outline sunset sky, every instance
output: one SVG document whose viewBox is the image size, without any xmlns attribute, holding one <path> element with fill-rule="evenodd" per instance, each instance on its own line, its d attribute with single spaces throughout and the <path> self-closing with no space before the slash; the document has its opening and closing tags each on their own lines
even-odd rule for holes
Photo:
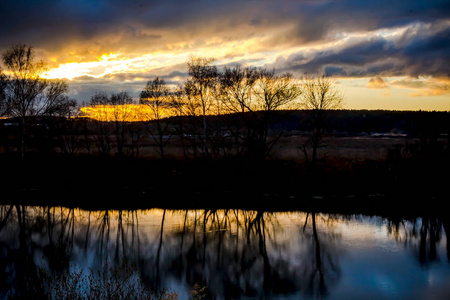
<svg viewBox="0 0 450 300">
<path fill-rule="evenodd" d="M 335 79 L 338 87 L 345 95 L 344 109 L 450 110 L 450 0 L 417 1 L 306 0 L 246 1 L 242 0 L 176 1 L 63 0 L 59 1 L 17 0 L 0 0 L 0 51 L 18 43 L 23 43 L 34 47 L 38 56 L 49 63 L 48 78 L 66 78 L 70 88 L 70 96 L 80 102 L 89 100 L 96 91 L 112 92 L 127 91 L 136 98 L 147 82 L 158 75 L 171 84 L 183 83 L 187 75 L 186 63 L 191 55 L 216 58 L 217 66 L 229 65 L 260 66 L 282 73 L 291 72 L 297 77 L 307 74 L 324 74 Z"/>
</svg>

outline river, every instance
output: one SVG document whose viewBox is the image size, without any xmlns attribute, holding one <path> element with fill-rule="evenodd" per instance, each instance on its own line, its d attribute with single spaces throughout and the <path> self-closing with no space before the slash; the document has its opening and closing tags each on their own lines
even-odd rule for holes
<svg viewBox="0 0 450 300">
<path fill-rule="evenodd" d="M 277 212 L 242 210 L 177 210 L 159 209 L 137 210 L 103 210 L 89 211 L 75 208 L 2 205 L 0 209 L 0 263 L 3 271 L 0 278 L 0 298 L 9 299 L 49 298 L 62 299 L 77 296 L 81 298 L 150 298 L 162 291 L 167 299 L 413 299 L 450 299 L 450 247 L 445 234 L 450 227 L 449 219 L 429 217 L 387 218 L 378 216 L 329 214 L 297 211 Z"/>
</svg>

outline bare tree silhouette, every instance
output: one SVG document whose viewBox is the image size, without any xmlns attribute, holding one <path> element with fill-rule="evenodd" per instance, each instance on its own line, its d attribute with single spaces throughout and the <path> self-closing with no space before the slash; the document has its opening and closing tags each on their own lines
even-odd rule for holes
<svg viewBox="0 0 450 300">
<path fill-rule="evenodd" d="M 213 65 L 214 59 L 202 57 L 198 57 L 192 56 L 187 64 L 189 77 L 184 85 L 186 94 L 192 99 L 194 100 L 193 105 L 198 108 L 203 121 L 202 148 L 202 154 L 204 157 L 208 157 L 208 148 L 207 144 L 208 136 L 208 132 L 207 115 L 210 114 L 216 92 L 218 73 L 217 67 Z"/>
<path fill-rule="evenodd" d="M 323 76 L 316 77 L 306 76 L 303 78 L 302 89 L 303 91 L 300 106 L 310 111 L 311 133 L 311 137 L 310 141 L 312 150 L 311 160 L 314 167 L 317 160 L 317 152 L 325 130 L 326 111 L 341 108 L 343 99 L 342 94 L 337 90 L 335 82 L 331 78 Z M 305 156 L 308 160 L 308 154 L 306 150 L 306 146 L 304 144 L 303 148 Z"/>
<path fill-rule="evenodd" d="M 117 156 L 121 157 L 128 154 L 125 148 L 128 141 L 128 138 L 130 123 L 128 119 L 130 118 L 131 112 L 129 105 L 133 103 L 132 97 L 125 91 L 122 91 L 118 93 L 113 93 L 110 98 L 110 106 L 113 112 L 113 116 L 114 130 L 116 148 L 117 152 Z"/>
<path fill-rule="evenodd" d="M 168 121 L 169 113 L 171 110 L 170 91 L 165 82 L 164 79 L 160 79 L 159 77 L 155 77 L 152 81 L 148 81 L 140 95 L 140 103 L 145 105 L 150 109 L 149 120 L 150 118 L 149 127 L 149 131 L 153 139 L 156 143 L 159 149 L 159 152 L 161 159 L 165 159 L 165 154 L 164 149 L 169 140 L 170 135 L 167 131 L 170 124 Z"/>
<path fill-rule="evenodd" d="M 21 144 L 19 150 L 23 157 L 25 153 L 25 139 L 27 135 L 29 117 L 50 116 L 62 108 L 68 100 L 66 94 L 68 90 L 68 86 L 66 82 L 62 80 L 49 80 L 42 77 L 47 70 L 47 64 L 43 61 L 35 61 L 35 52 L 32 47 L 23 44 L 19 44 L 9 48 L 2 53 L 3 64 L 10 75 L 6 75 L 0 71 L 0 105 L 5 115 L 19 118 L 21 129 Z"/>
</svg>

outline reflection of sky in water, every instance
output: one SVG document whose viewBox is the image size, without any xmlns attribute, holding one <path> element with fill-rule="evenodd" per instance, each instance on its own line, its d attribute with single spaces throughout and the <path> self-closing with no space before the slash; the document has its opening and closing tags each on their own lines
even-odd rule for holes
<svg viewBox="0 0 450 300">
<path fill-rule="evenodd" d="M 342 261 L 343 276 L 331 299 L 446 299 L 432 296 L 439 289 L 444 288 L 450 284 L 450 268 L 445 251 L 446 239 L 444 234 L 437 251 L 440 261 L 432 262 L 428 265 L 422 265 L 417 260 L 411 248 L 407 243 L 389 238 L 387 229 L 381 218 L 377 220 L 365 219 L 360 222 L 353 222 L 343 227 L 343 243 L 348 252 Z M 449 289 L 445 295 L 450 296 Z"/>
<path fill-rule="evenodd" d="M 412 223 L 404 221 L 397 231 L 385 219 L 376 217 L 315 215 L 315 231 L 312 225 L 312 215 L 300 212 L 284 213 L 265 213 L 260 215 L 256 212 L 240 211 L 174 211 L 154 209 L 135 212 L 93 212 L 75 211 L 74 227 L 68 228 L 66 234 L 72 231 L 74 237 L 70 252 L 71 268 L 96 268 L 105 259 L 125 256 L 140 263 L 140 273 L 147 273 L 148 278 L 154 279 L 157 265 L 164 286 L 178 292 L 181 299 L 187 299 L 191 285 L 189 277 L 199 276 L 207 280 L 209 285 L 217 291 L 225 289 L 224 280 L 240 287 L 252 286 L 257 290 L 261 290 L 264 282 L 268 282 L 275 299 L 302 299 L 317 294 L 320 278 L 317 267 L 320 263 L 326 292 L 322 295 L 329 299 L 446 299 L 450 294 L 450 266 L 446 252 L 447 242 L 443 228 L 436 250 L 436 259 L 419 262 L 419 237 L 411 235 Z M 12 213 L 10 222 L 0 232 L 0 242 L 4 242 L 12 248 L 17 248 L 17 226 Z M 34 243 L 44 245 L 48 244 L 48 230 L 31 234 Z M 38 265 L 46 266 L 46 259 L 42 260 L 44 250 L 34 252 L 34 258 Z M 56 221 L 53 230 L 55 237 L 59 237 L 59 225 Z M 28 212 L 28 216 L 43 213 L 38 210 Z M 276 292 L 280 285 L 285 287 L 284 292 Z M 418 219 L 415 231 L 419 231 L 421 223 Z M 306 292 L 310 285 L 314 287 L 310 293 Z M 68 210 L 61 210 L 64 219 Z M 427 236 L 427 248 L 431 244 Z M 247 299 L 258 299 L 257 295 Z M 308 280 L 314 277 L 314 282 Z"/>
</svg>

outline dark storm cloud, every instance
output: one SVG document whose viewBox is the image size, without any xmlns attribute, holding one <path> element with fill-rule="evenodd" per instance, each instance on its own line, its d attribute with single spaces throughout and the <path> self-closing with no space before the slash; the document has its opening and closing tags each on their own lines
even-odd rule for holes
<svg viewBox="0 0 450 300">
<path fill-rule="evenodd" d="M 313 53 L 299 53 L 291 56 L 281 64 L 276 65 L 277 69 L 293 71 L 299 71 L 303 73 L 314 74 L 322 74 L 326 71 L 330 72 L 325 75 L 337 74 L 351 76 L 359 76 L 365 73 L 369 73 L 369 69 L 375 67 L 369 65 L 375 62 L 383 61 L 385 65 L 384 59 L 392 57 L 395 53 L 395 48 L 392 42 L 380 37 L 365 38 L 351 39 L 341 46 Z"/>
<path fill-rule="evenodd" d="M 240 53 L 226 52 L 223 60 L 252 64 L 252 58 L 246 55 L 252 53 L 263 57 L 267 51 L 283 51 L 294 47 L 319 45 L 338 41 L 347 35 L 360 34 L 332 47 L 324 47 L 320 50 L 305 50 L 284 58 L 280 57 L 272 66 L 280 70 L 301 73 L 323 73 L 336 76 L 367 76 L 418 75 L 450 76 L 449 40 L 450 24 L 450 0 L 414 1 L 385 0 L 375 1 L 347 0 L 310 0 L 248 1 L 228 0 L 208 1 L 204 0 L 188 1 L 167 0 L 163 1 L 75 0 L 52 1 L 48 0 L 1 0 L 0 5 L 0 50 L 17 43 L 24 43 L 34 46 L 45 59 L 52 57 L 55 65 L 63 62 L 96 60 L 100 54 L 119 51 L 134 57 L 154 51 L 192 52 L 212 44 L 219 48 L 229 42 L 243 43 L 251 39 L 257 41 Z M 180 65 L 152 70 L 151 75 L 164 76 L 173 83 L 181 76 L 170 76 Z M 103 78 L 111 81 L 126 80 L 131 81 L 139 77 L 147 79 L 150 75 L 137 74 L 133 75 L 122 73 Z M 372 33 L 378 30 L 391 30 L 409 26 L 402 36 L 389 37 Z"/>
<path fill-rule="evenodd" d="M 344 44 L 323 50 L 313 51 L 305 51 L 292 55 L 286 59 L 280 59 L 273 65 L 279 69 L 292 72 L 347 76 L 372 76 L 376 75 L 389 76 L 409 75 L 414 77 L 419 76 L 450 76 L 450 22 L 443 22 L 439 24 L 418 24 L 412 28 L 407 30 L 399 37 L 385 37 L 378 35 L 348 39 Z"/>
<path fill-rule="evenodd" d="M 164 47 L 166 43 L 177 41 L 202 39 L 203 37 L 230 27 L 236 18 L 242 19 L 244 12 L 237 13 L 233 11 L 236 7 L 225 1 L 206 2 L 202 1 L 78 1 L 7 1 L 1 1 L 0 8 L 3 15 L 0 22 L 0 47 L 6 47 L 13 43 L 24 42 L 40 47 L 57 50 L 75 42 L 82 45 L 85 43 L 94 50 L 108 52 L 113 48 L 121 48 L 146 47 L 151 48 Z M 243 3 L 244 7 L 250 5 Z M 228 20 L 223 22 L 225 16 Z"/>
<path fill-rule="evenodd" d="M 97 46 L 98 51 L 106 51 L 110 48 L 123 48 L 144 47 L 143 43 L 150 42 L 148 48 L 164 47 L 166 43 L 178 40 L 197 42 L 201 44 L 205 38 L 215 35 L 225 39 L 245 39 L 252 35 L 263 34 L 269 29 L 287 27 L 281 34 L 270 38 L 269 42 L 290 43 L 319 41 L 333 33 L 341 31 L 356 31 L 399 26 L 419 21 L 426 22 L 449 17 L 450 3 L 446 1 L 363 1 L 358 0 L 338 1 L 242 1 L 233 0 L 213 1 L 92 1 L 86 0 L 72 1 L 2 0 L 0 6 L 2 17 L 0 23 L 0 47 L 5 47 L 18 42 L 26 43 L 54 51 L 65 48 L 66 44 L 90 42 L 89 47 Z"/>
<path fill-rule="evenodd" d="M 413 76 L 425 75 L 450 76 L 450 23 L 446 23 L 446 26 L 437 32 L 429 32 L 433 29 L 428 28 L 422 32 L 413 35 L 408 43 L 404 46 L 401 53 L 405 59 L 408 73 Z"/>
</svg>

